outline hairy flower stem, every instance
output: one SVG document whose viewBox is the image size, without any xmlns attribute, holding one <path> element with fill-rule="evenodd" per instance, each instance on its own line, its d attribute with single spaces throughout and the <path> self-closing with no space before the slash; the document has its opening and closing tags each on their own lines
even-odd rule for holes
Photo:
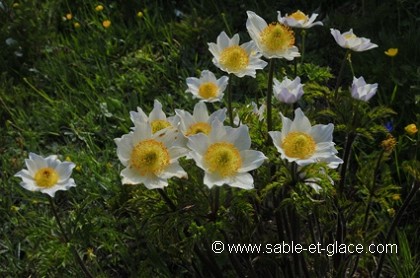
<svg viewBox="0 0 420 278">
<path fill-rule="evenodd" d="M 86 277 L 93 278 L 94 276 L 90 273 L 74 246 L 70 244 L 70 241 L 61 223 L 61 221 L 58 215 L 55 204 L 53 198 L 49 196 L 48 198 L 51 206 L 52 211 L 54 215 L 58 225 L 61 233 L 65 241 L 65 243 L 70 245 L 71 250 L 77 262 L 86 276 Z"/>
<path fill-rule="evenodd" d="M 341 83 L 341 81 L 343 77 L 344 69 L 348 55 L 350 54 L 350 50 L 347 50 L 343 58 L 340 68 L 336 83 L 334 90 L 334 97 L 337 98 L 338 94 L 338 89 Z"/>
<path fill-rule="evenodd" d="M 306 34 L 306 30 L 303 29 L 301 32 L 301 51 L 300 64 L 303 64 L 305 51 L 305 44 Z"/>
<path fill-rule="evenodd" d="M 420 187 L 420 181 L 417 180 L 413 182 L 413 184 L 411 190 L 408 195 L 401 207 L 398 211 L 394 218 L 388 231 L 385 239 L 384 243 L 388 244 L 390 241 L 393 234 L 403 215 L 408 206 L 411 202 Z M 375 278 L 379 278 L 382 270 L 386 255 L 386 252 L 383 252 L 380 257 L 379 261 L 375 275 Z"/>
<path fill-rule="evenodd" d="M 274 66 L 274 59 L 270 59 L 269 64 L 269 72 L 268 79 L 267 96 L 266 104 L 267 112 L 267 132 L 273 130 L 272 115 L 272 104 L 273 90 L 273 86 Z M 267 141 L 271 137 L 267 135 Z"/>
<path fill-rule="evenodd" d="M 343 159 L 343 163 L 341 167 L 339 188 L 338 193 L 340 197 L 342 193 L 343 193 L 345 184 L 347 170 L 351 152 L 352 145 L 356 137 L 356 134 L 352 131 L 350 131 L 347 135 L 346 142 Z"/>
<path fill-rule="evenodd" d="M 229 80 L 227 90 L 227 106 L 229 121 L 230 126 L 234 127 L 234 121 L 232 103 L 232 82 L 233 76 L 231 73 L 229 76 Z"/>
</svg>

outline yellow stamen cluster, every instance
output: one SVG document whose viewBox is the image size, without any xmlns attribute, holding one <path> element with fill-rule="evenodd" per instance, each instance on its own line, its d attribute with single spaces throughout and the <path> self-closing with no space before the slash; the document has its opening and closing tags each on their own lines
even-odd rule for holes
<svg viewBox="0 0 420 278">
<path fill-rule="evenodd" d="M 293 31 L 288 27 L 277 22 L 268 25 L 260 34 L 261 42 L 265 48 L 269 51 L 274 52 L 284 50 L 294 45 L 295 39 Z"/>
<path fill-rule="evenodd" d="M 40 187 L 47 188 L 53 187 L 58 181 L 59 179 L 59 175 L 56 170 L 50 167 L 46 167 L 38 170 L 35 175 L 34 178 L 36 185 Z"/>
<path fill-rule="evenodd" d="M 204 122 L 197 122 L 189 127 L 188 129 L 185 133 L 186 136 L 189 136 L 194 135 L 199 133 L 203 133 L 207 135 L 211 132 L 211 127 L 208 123 Z"/>
<path fill-rule="evenodd" d="M 216 97 L 218 92 L 218 86 L 213 82 L 203 82 L 199 87 L 198 93 L 202 98 L 206 99 L 210 99 Z"/>
<path fill-rule="evenodd" d="M 348 33 L 350 34 L 346 34 L 342 36 L 347 40 L 354 39 L 358 37 L 354 34 L 352 33 Z"/>
<path fill-rule="evenodd" d="M 299 10 L 296 11 L 288 17 L 293 18 L 298 21 L 300 20 L 304 20 L 305 22 L 308 21 L 308 16 Z"/>
<path fill-rule="evenodd" d="M 242 164 L 242 159 L 240 155 L 239 151 L 233 144 L 224 142 L 218 142 L 220 143 L 215 143 L 209 146 L 204 156 L 205 163 L 208 168 L 209 172 L 218 174 L 223 177 L 228 177 L 236 174 L 238 170 Z"/>
<path fill-rule="evenodd" d="M 305 159 L 311 156 L 315 152 L 316 148 L 316 143 L 313 138 L 309 135 L 305 133 L 301 132 L 290 132 L 283 140 L 281 145 L 285 153 L 289 157 L 294 158 Z"/>
<path fill-rule="evenodd" d="M 165 120 L 155 120 L 151 122 L 150 125 L 152 129 L 152 133 L 155 133 L 161 130 L 170 126 L 172 125 L 167 121 Z"/>
<path fill-rule="evenodd" d="M 249 64 L 249 56 L 247 52 L 241 47 L 237 45 L 236 45 L 225 48 L 221 53 L 219 61 L 222 66 L 233 72 L 237 72 L 246 69 L 246 68 Z"/>
<path fill-rule="evenodd" d="M 165 169 L 169 163 L 170 157 L 168 150 L 163 143 L 157 141 L 153 139 L 149 139 L 140 142 L 133 148 L 130 159 L 130 165 L 134 168 L 143 176 L 154 174 L 155 175 L 159 173 Z"/>
</svg>

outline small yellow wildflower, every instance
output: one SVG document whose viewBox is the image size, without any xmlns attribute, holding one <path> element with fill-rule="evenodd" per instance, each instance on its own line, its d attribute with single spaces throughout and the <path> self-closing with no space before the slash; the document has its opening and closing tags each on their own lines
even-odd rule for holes
<svg viewBox="0 0 420 278">
<path fill-rule="evenodd" d="M 94 252 L 93 248 L 88 248 L 86 252 L 87 257 L 91 260 L 95 258 L 96 256 L 94 253 Z"/>
<path fill-rule="evenodd" d="M 74 29 L 75 27 L 76 29 L 81 27 L 80 23 L 78 22 L 76 22 L 72 25 L 74 25 Z"/>
<path fill-rule="evenodd" d="M 17 212 L 21 209 L 19 207 L 12 205 L 10 208 L 11 211 L 13 212 Z"/>
<path fill-rule="evenodd" d="M 401 195 L 399 194 L 393 194 L 392 197 L 393 200 L 397 201 L 401 199 Z"/>
<path fill-rule="evenodd" d="M 396 139 L 390 134 L 389 134 L 386 139 L 381 142 L 381 146 L 383 147 L 386 152 L 391 152 L 394 148 L 397 143 Z"/>
<path fill-rule="evenodd" d="M 139 11 L 137 14 L 137 17 L 142 18 L 144 16 L 143 12 Z"/>
<path fill-rule="evenodd" d="M 74 16 L 70 13 L 67 13 L 65 17 L 66 17 L 67 20 L 71 20 L 73 17 Z"/>
<path fill-rule="evenodd" d="M 109 28 L 111 24 L 111 21 L 109 20 L 104 20 L 102 23 L 103 27 L 105 28 Z"/>
<path fill-rule="evenodd" d="M 18 8 L 20 5 L 21 4 L 14 2 L 16 3 L 13 3 L 12 7 L 14 8 Z"/>
<path fill-rule="evenodd" d="M 398 48 L 389 48 L 388 50 L 384 52 L 387 56 L 391 57 L 395 57 L 398 53 Z"/>
<path fill-rule="evenodd" d="M 95 11 L 99 12 L 103 10 L 105 8 L 101 5 L 99 5 L 95 7 Z"/>
<path fill-rule="evenodd" d="M 66 156 L 65 161 L 71 162 L 72 161 L 70 157 L 71 156 Z"/>
<path fill-rule="evenodd" d="M 80 165 L 76 165 L 75 170 L 79 172 L 82 170 L 81 166 Z"/>
<path fill-rule="evenodd" d="M 387 211 L 390 216 L 393 217 L 395 214 L 395 209 L 391 208 L 390 207 Z"/>
<path fill-rule="evenodd" d="M 407 134 L 411 136 L 415 135 L 418 131 L 418 130 L 415 124 L 410 124 L 408 125 L 404 128 Z"/>
</svg>

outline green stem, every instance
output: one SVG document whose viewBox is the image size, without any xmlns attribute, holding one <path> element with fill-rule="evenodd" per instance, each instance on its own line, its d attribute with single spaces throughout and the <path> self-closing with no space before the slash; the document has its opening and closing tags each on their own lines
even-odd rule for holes
<svg viewBox="0 0 420 278">
<path fill-rule="evenodd" d="M 177 209 L 177 208 L 170 198 L 169 198 L 164 190 L 160 188 L 157 189 L 157 190 L 165 202 L 174 213 Z"/>
<path fill-rule="evenodd" d="M 340 179 L 339 188 L 338 194 L 341 195 L 344 189 L 345 182 L 349 159 L 350 157 L 352 145 L 356 137 L 356 136 L 352 131 L 347 134 L 345 150 L 344 151 L 343 162 L 340 174 L 341 175 Z"/>
<path fill-rule="evenodd" d="M 343 76 L 345 64 L 347 59 L 347 57 L 350 53 L 350 50 L 347 50 L 343 58 L 340 68 L 336 83 L 334 90 L 335 99 L 337 96 L 338 89 L 339 87 Z"/>
<path fill-rule="evenodd" d="M 272 106 L 273 86 L 274 66 L 274 59 L 270 59 L 269 64 L 269 70 L 268 81 L 266 106 L 267 108 L 267 132 L 273 130 L 272 115 Z M 271 137 L 267 135 L 267 141 Z"/>
<path fill-rule="evenodd" d="M 72 252 L 77 262 L 86 276 L 87 277 L 92 278 L 94 277 L 89 271 L 80 256 L 75 248 L 70 244 L 70 241 L 61 223 L 61 221 L 58 215 L 55 204 L 53 198 L 49 196 L 49 200 L 51 207 L 52 211 L 54 215 L 58 225 L 61 233 L 64 239 L 66 244 L 69 244 Z"/>
<path fill-rule="evenodd" d="M 347 56 L 347 61 L 349 62 L 349 66 L 351 70 L 353 76 L 355 76 L 354 70 L 351 59 L 351 53 L 349 52 Z"/>
<path fill-rule="evenodd" d="M 230 125 L 231 126 L 233 127 L 234 125 L 234 121 L 232 105 L 232 80 L 233 76 L 231 73 L 229 76 L 229 80 L 227 90 L 227 104 L 228 114 Z"/>
<path fill-rule="evenodd" d="M 405 211 L 415 195 L 420 187 L 420 181 L 415 181 L 413 184 L 410 192 L 403 204 L 394 218 L 389 229 L 384 242 L 386 243 L 386 244 L 390 242 L 391 236 L 393 235 L 394 231 L 395 230 Z M 375 276 L 375 278 L 379 278 L 382 270 L 386 255 L 386 252 L 383 252 L 380 257 Z"/>
<path fill-rule="evenodd" d="M 300 64 L 303 64 L 305 51 L 305 43 L 306 35 L 306 31 L 303 29 L 301 32 L 301 53 Z"/>
</svg>

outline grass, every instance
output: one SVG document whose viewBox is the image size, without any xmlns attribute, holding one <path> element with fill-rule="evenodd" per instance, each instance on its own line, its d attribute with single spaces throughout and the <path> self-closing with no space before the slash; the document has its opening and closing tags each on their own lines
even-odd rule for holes
<svg viewBox="0 0 420 278">
<path fill-rule="evenodd" d="M 405 135 L 404 126 L 413 123 L 420 127 L 419 54 L 415 47 L 419 41 L 416 1 L 388 1 L 375 5 L 375 1 L 286 1 L 282 3 L 267 1 L 142 1 L 103 1 L 48 1 L 40 3 L 24 0 L 17 2 L 0 0 L 0 40 L 2 47 L 0 62 L 0 236 L 0 276 L 5 277 L 72 277 L 85 275 L 72 252 L 74 248 L 93 277 L 202 277 L 223 275 L 229 277 L 306 277 L 344 276 L 352 271 L 359 276 L 375 275 L 380 255 L 345 256 L 264 254 L 214 254 L 210 245 L 215 239 L 231 243 L 274 243 L 295 241 L 305 243 L 341 241 L 348 243 L 383 243 L 394 220 L 396 232 L 390 238 L 401 247 L 401 256 L 386 256 L 382 273 L 385 277 L 418 271 L 418 212 L 419 198 L 408 200 L 413 185 L 418 183 L 418 137 Z M 207 43 L 214 41 L 223 29 L 230 35 L 239 32 L 242 43 L 249 40 L 245 25 L 247 9 L 254 11 L 268 21 L 277 19 L 276 10 L 289 13 L 299 9 L 308 13 L 317 10 L 325 26 L 308 29 L 304 65 L 295 66 L 293 62 L 277 60 L 274 77 L 294 76 L 295 69 L 306 85 L 304 98 L 299 104 L 314 124 L 334 122 L 334 141 L 341 157 L 348 151 L 349 162 L 345 181 L 342 170 L 326 170 L 334 181 L 334 186 L 325 176 L 319 175 L 317 166 L 306 168 L 310 174 L 321 179 L 322 192 L 317 194 L 297 177 L 292 165 L 281 159 L 273 146 L 265 144 L 266 123 L 260 123 L 246 106 L 252 101 L 263 103 L 267 88 L 268 70 L 259 71 L 256 78 L 232 79 L 233 106 L 250 128 L 253 148 L 264 152 L 271 160 L 253 173 L 256 189 L 248 191 L 224 186 L 217 190 L 202 185 L 203 173 L 192 161 L 182 160 L 181 164 L 189 173 L 189 180 L 172 179 L 163 192 L 148 190 L 142 185 L 121 185 L 120 173 L 123 168 L 117 157 L 114 139 L 130 131 L 129 112 L 141 107 L 147 113 L 152 110 L 154 98 L 160 100 L 167 115 L 173 115 L 175 109 L 192 110 L 196 101 L 186 92 L 186 77 L 198 76 L 201 70 L 210 69 L 218 76 L 223 75 L 212 63 Z M 72 175 L 78 185 L 68 191 L 58 192 L 54 199 L 65 233 L 70 237 L 68 244 L 57 225 L 47 196 L 24 190 L 13 175 L 23 168 L 29 151 L 44 155 L 58 154 L 61 160 L 70 160 L 77 165 Z M 356 34 L 370 39 L 379 45 L 377 49 L 350 56 L 357 76 L 363 75 L 368 83 L 379 83 L 379 91 L 370 102 L 357 104 L 347 93 L 352 79 L 350 68 L 345 67 L 339 99 L 331 99 L 344 50 L 336 45 L 328 28 L 336 28 L 344 32 L 353 27 Z M 281 130 L 280 112 L 291 118 L 293 107 L 274 102 L 274 130 Z M 390 153 L 384 152 L 380 144 L 390 132 L 399 143 Z M 382 53 L 390 47 L 398 47 L 400 53 L 392 59 Z M 208 106 L 211 111 L 226 106 L 221 103 Z M 111 20 L 110 28 L 103 28 L 102 21 Z M 383 127 L 392 122 L 393 130 L 389 132 Z M 94 11 L 98 4 L 104 5 L 104 11 Z M 336 229 L 344 222 L 344 233 Z M 73 14 L 71 19 L 63 19 L 69 13 Z M 10 37 L 15 42 L 5 43 Z M 407 208 L 399 214 L 400 207 Z"/>
</svg>

